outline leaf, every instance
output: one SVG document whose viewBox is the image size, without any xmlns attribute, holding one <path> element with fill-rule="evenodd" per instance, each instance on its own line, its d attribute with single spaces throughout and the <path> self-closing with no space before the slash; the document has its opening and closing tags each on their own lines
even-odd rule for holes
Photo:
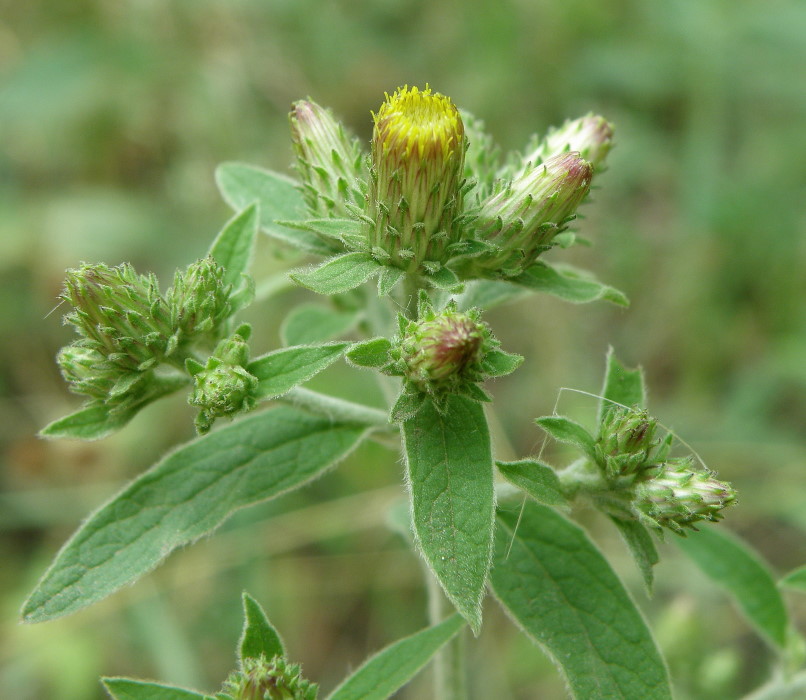
<svg viewBox="0 0 806 700">
<path fill-rule="evenodd" d="M 782 649 L 787 645 L 788 618 L 781 594 L 767 566 L 747 544 L 718 528 L 704 527 L 700 531 L 683 538 L 674 538 L 676 543 L 706 575 L 732 595 L 752 626 L 765 638 L 774 645 Z"/>
<path fill-rule="evenodd" d="M 279 634 L 270 623 L 264 611 L 257 601 L 244 591 L 242 597 L 244 612 L 244 624 L 238 647 L 238 657 L 240 661 L 246 658 L 257 658 L 264 655 L 267 660 L 271 660 L 274 656 L 285 656 L 285 649 Z"/>
<path fill-rule="evenodd" d="M 580 700 L 612 698 L 616 699 L 671 700 L 667 669 L 642 616 L 601 553 L 580 528 L 550 508 L 528 501 L 521 512 L 499 511 L 491 585 L 495 595 L 518 626 L 551 657 L 564 675 L 572 695 Z"/>
<path fill-rule="evenodd" d="M 445 401 L 444 412 L 437 411 L 432 401 L 428 399 L 415 415 L 403 423 L 404 450 L 408 481 L 411 488 L 413 525 L 416 537 L 426 561 L 455 607 L 477 633 L 481 624 L 481 601 L 490 563 L 494 517 L 493 468 L 489 433 L 483 409 L 477 402 L 450 394 Z"/>
<path fill-rule="evenodd" d="M 378 293 L 379 297 L 383 297 L 387 296 L 405 275 L 404 271 L 394 266 L 387 265 L 382 268 L 378 281 Z"/>
<path fill-rule="evenodd" d="M 455 614 L 438 624 L 429 627 L 390 645 L 369 659 L 343 682 L 328 696 L 328 700 L 385 700 L 412 679 L 442 646 L 455 636 L 466 623 L 459 615 Z"/>
<path fill-rule="evenodd" d="M 286 316 L 280 329 L 280 333 L 285 345 L 305 345 L 323 342 L 342 336 L 354 328 L 360 317 L 360 313 L 353 311 L 341 311 L 316 304 L 305 304 L 296 307 Z"/>
<path fill-rule="evenodd" d="M 141 401 L 125 410 L 111 413 L 106 405 L 102 404 L 88 406 L 55 421 L 44 427 L 38 434 L 43 438 L 72 438 L 84 440 L 95 440 L 103 438 L 121 429 L 149 404 L 187 385 L 189 380 L 186 376 L 175 375 L 163 377 L 153 383 L 148 394 Z"/>
<path fill-rule="evenodd" d="M 602 400 L 600 399 L 597 423 L 601 425 L 606 419 L 609 412 L 616 406 L 625 406 L 630 408 L 634 406 L 645 407 L 646 401 L 646 394 L 643 373 L 640 367 L 635 369 L 628 369 L 621 364 L 611 347 L 607 352 L 605 378 L 601 392 Z"/>
<path fill-rule="evenodd" d="M 433 272 L 425 274 L 424 277 L 431 285 L 437 289 L 446 290 L 455 290 L 461 283 L 456 274 L 448 268 L 444 266 Z"/>
<path fill-rule="evenodd" d="M 343 255 L 329 259 L 321 265 L 308 271 L 299 271 L 289 274 L 290 278 L 300 285 L 320 294 L 331 295 L 348 291 L 359 286 L 381 271 L 382 266 L 366 253 L 348 253 Z"/>
<path fill-rule="evenodd" d="M 193 691 L 157 683 L 124 678 L 101 678 L 103 685 L 112 698 L 119 700 L 210 700 L 210 696 Z"/>
<path fill-rule="evenodd" d="M 249 206 L 230 220 L 216 238 L 211 246 L 209 253 L 215 260 L 217 264 L 224 268 L 224 283 L 232 285 L 233 289 L 237 289 L 241 285 L 242 275 L 247 273 L 251 260 L 257 233 L 257 227 L 259 214 L 257 203 Z"/>
<path fill-rule="evenodd" d="M 647 529 L 640 522 L 633 520 L 626 520 L 611 515 L 611 519 L 618 529 L 629 549 L 643 578 L 644 585 L 648 595 L 652 593 L 654 576 L 652 567 L 659 562 L 659 557 L 651 535 Z"/>
<path fill-rule="evenodd" d="M 389 362 L 389 352 L 392 345 L 390 341 L 383 337 L 379 337 L 353 344 L 346 353 L 346 358 L 350 363 L 359 367 L 370 368 L 376 368 L 381 367 Z"/>
<path fill-rule="evenodd" d="M 546 505 L 566 505 L 567 501 L 562 491 L 562 487 L 555 471 L 549 466 L 535 460 L 525 459 L 520 461 L 510 462 L 496 461 L 496 465 L 503 476 L 511 483 L 521 489 L 535 500 Z"/>
<path fill-rule="evenodd" d="M 499 350 L 491 350 L 486 353 L 482 362 L 482 370 L 490 377 L 498 377 L 505 376 L 515 371 L 522 363 L 524 359 L 523 356 L 506 352 Z"/>
<path fill-rule="evenodd" d="M 329 245 L 314 233 L 300 230 L 292 231 L 276 223 L 279 220 L 300 220 L 306 218 L 307 212 L 303 197 L 296 182 L 287 176 L 245 163 L 230 162 L 221 164 L 216 170 L 215 178 L 220 191 L 226 202 L 236 211 L 241 211 L 257 201 L 259 208 L 259 226 L 266 234 L 307 252 L 323 255 L 330 255 L 339 248 Z"/>
<path fill-rule="evenodd" d="M 806 592 L 806 565 L 794 570 L 780 580 L 779 585 L 788 588 L 795 590 Z"/>
<path fill-rule="evenodd" d="M 511 282 L 534 291 L 544 292 L 573 303 L 587 303 L 599 300 L 606 300 L 621 306 L 628 306 L 629 302 L 623 293 L 614 288 L 599 282 L 591 275 L 568 266 L 550 265 L 539 260 L 535 265 L 519 275 L 510 279 Z"/>
<path fill-rule="evenodd" d="M 24 622 L 39 622 L 69 614 L 105 597 L 136 580 L 159 564 L 172 551 L 213 531 L 236 510 L 299 488 L 345 457 L 365 436 L 366 428 L 315 417 L 284 406 L 250 416 L 182 446 L 132 482 L 106 504 L 93 513 L 65 545 L 22 608 Z"/>
<path fill-rule="evenodd" d="M 308 219 L 300 221 L 278 221 L 279 224 L 286 227 L 310 231 L 326 238 L 330 238 L 339 243 L 355 246 L 362 244 L 366 239 L 364 232 L 365 223 L 350 219 L 327 218 L 329 219 Z"/>
<path fill-rule="evenodd" d="M 590 458 L 595 460 L 595 440 L 585 428 L 571 419 L 561 416 L 545 416 L 536 419 L 535 422 L 558 441 L 572 445 L 578 448 Z"/>
<path fill-rule="evenodd" d="M 522 288 L 507 282 L 491 280 L 477 280 L 466 283 L 465 291 L 455 297 L 460 310 L 465 311 L 472 308 L 478 308 L 484 310 L 492 308 L 511 300 L 525 296 L 528 292 Z"/>
<path fill-rule="evenodd" d="M 349 345 L 346 341 L 320 345 L 298 346 L 276 350 L 260 357 L 249 363 L 246 370 L 258 379 L 258 386 L 254 394 L 255 399 L 267 400 L 284 394 L 296 386 L 305 382 L 335 362 Z"/>
</svg>

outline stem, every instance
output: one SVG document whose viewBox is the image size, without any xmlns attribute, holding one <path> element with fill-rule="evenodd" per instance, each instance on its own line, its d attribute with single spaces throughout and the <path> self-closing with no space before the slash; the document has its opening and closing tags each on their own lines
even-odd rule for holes
<svg viewBox="0 0 806 700">
<path fill-rule="evenodd" d="M 467 700 L 466 659 L 466 641 L 465 636 L 466 630 L 463 629 L 434 656 L 433 664 L 434 698 L 438 700 Z M 427 569 L 426 576 L 428 599 L 428 614 L 430 625 L 436 625 L 445 618 L 446 610 L 446 599 L 436 578 L 431 571 Z"/>
<path fill-rule="evenodd" d="M 322 415 L 335 421 L 356 423 L 391 433 L 397 432 L 397 427 L 389 423 L 388 415 L 383 411 L 370 407 L 323 394 L 299 387 L 297 387 L 278 399 L 318 415 Z"/>
<path fill-rule="evenodd" d="M 591 464 L 587 459 L 581 459 L 574 462 L 557 474 L 564 494 L 570 500 L 581 492 L 590 493 L 600 492 L 607 489 L 607 484 L 595 465 Z"/>
<path fill-rule="evenodd" d="M 417 320 L 418 293 L 421 286 L 418 276 L 408 273 L 404 276 L 403 287 L 403 300 L 402 298 L 403 313 L 406 317 L 413 320 Z"/>
</svg>

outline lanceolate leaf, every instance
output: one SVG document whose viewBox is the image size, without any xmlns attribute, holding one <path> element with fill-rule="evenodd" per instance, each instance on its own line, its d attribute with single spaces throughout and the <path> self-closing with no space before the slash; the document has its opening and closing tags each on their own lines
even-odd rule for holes
<svg viewBox="0 0 806 700">
<path fill-rule="evenodd" d="M 258 204 L 253 204 L 231 219 L 217 237 L 210 248 L 209 253 L 224 270 L 224 281 L 235 289 L 239 287 L 242 281 L 241 275 L 247 273 L 252 256 L 257 232 L 258 216 Z"/>
<path fill-rule="evenodd" d="M 277 496 L 306 484 L 347 455 L 366 436 L 365 428 L 312 416 L 290 408 L 282 407 L 253 415 L 186 444 L 147 471 L 89 517 L 63 548 L 22 609 L 23 622 L 39 622 L 72 613 L 130 584 L 159 564 L 170 552 L 216 529 L 234 510 Z"/>
<path fill-rule="evenodd" d="M 374 368 L 381 367 L 389 362 L 389 352 L 391 348 L 391 342 L 387 339 L 383 337 L 379 337 L 353 344 L 346 353 L 346 357 L 349 362 L 360 367 L 369 367 Z"/>
<path fill-rule="evenodd" d="M 651 595 L 653 584 L 653 566 L 659 562 L 659 557 L 650 533 L 642 524 L 635 520 L 626 520 L 616 517 L 610 517 L 619 530 L 632 555 L 641 574 L 647 593 Z"/>
<path fill-rule="evenodd" d="M 780 581 L 780 585 L 786 588 L 806 592 L 806 566 L 803 566 L 794 570 L 787 575 Z"/>
<path fill-rule="evenodd" d="M 285 345 L 304 345 L 328 341 L 342 336 L 351 330 L 357 323 L 360 317 L 360 313 L 353 311 L 341 311 L 316 304 L 304 304 L 294 308 L 284 320 L 281 329 L 281 336 Z"/>
<path fill-rule="evenodd" d="M 625 406 L 629 408 L 635 406 L 644 407 L 646 402 L 646 395 L 642 369 L 629 369 L 623 366 L 615 355 L 611 347 L 607 353 L 605 377 L 601 394 L 602 398 L 599 405 L 599 415 L 598 419 L 599 425 L 605 420 L 609 411 L 618 406 Z"/>
<path fill-rule="evenodd" d="M 375 262 L 370 255 L 363 253 L 350 253 L 330 259 L 318 267 L 308 271 L 303 270 L 290 274 L 291 278 L 300 285 L 320 294 L 331 295 L 348 291 L 359 286 L 376 274 L 381 272 L 382 266 Z"/>
<path fill-rule="evenodd" d="M 213 700 L 209 696 L 193 691 L 157 683 L 124 678 L 103 678 L 102 681 L 108 693 L 116 700 Z"/>
<path fill-rule="evenodd" d="M 594 439 L 585 428 L 572 420 L 568 418 L 560 416 L 547 416 L 536 419 L 535 422 L 547 432 L 556 440 L 575 446 L 591 459 L 595 459 Z"/>
<path fill-rule="evenodd" d="M 477 633 L 481 623 L 481 600 L 490 562 L 494 511 L 493 467 L 489 434 L 482 406 L 472 400 L 454 395 L 445 400 L 444 412 L 438 411 L 428 399 L 415 415 L 403 423 L 404 447 L 408 479 L 411 488 L 413 523 L 416 537 L 424 556 L 452 603 Z"/>
<path fill-rule="evenodd" d="M 328 244 L 315 234 L 305 230 L 291 230 L 276 223 L 278 221 L 291 221 L 304 219 L 307 215 L 303 196 L 297 188 L 297 183 L 284 175 L 243 163 L 231 162 L 221 164 L 216 171 L 216 181 L 224 199 L 235 211 L 241 211 L 253 203 L 258 202 L 260 215 L 259 222 L 260 228 L 269 235 L 307 252 L 325 255 L 332 254 L 337 248 Z"/>
<path fill-rule="evenodd" d="M 337 360 L 343 353 L 350 343 L 343 342 L 309 346 L 299 346 L 277 350 L 256 359 L 247 365 L 247 370 L 259 380 L 255 398 L 265 400 L 283 395 L 299 384 L 304 383 Z"/>
<path fill-rule="evenodd" d="M 684 538 L 676 537 L 675 542 L 697 565 L 706 575 L 731 594 L 752 625 L 770 642 L 782 649 L 787 645 L 788 616 L 781 595 L 767 566 L 749 546 L 735 537 L 716 527 L 702 527 L 700 531 Z"/>
<path fill-rule="evenodd" d="M 511 279 L 513 283 L 531 290 L 548 293 L 573 303 L 586 303 L 602 299 L 623 306 L 628 306 L 629 302 L 623 293 L 614 288 L 599 282 L 588 273 L 566 266 L 553 266 L 539 260 L 537 263 L 521 274 Z"/>
<path fill-rule="evenodd" d="M 526 459 L 514 462 L 507 462 L 497 461 L 496 465 L 503 476 L 511 483 L 521 489 L 531 497 L 540 503 L 548 505 L 566 505 L 567 501 L 562 492 L 562 487 L 555 471 L 549 466 L 535 460 Z"/>
<path fill-rule="evenodd" d="M 269 660 L 278 655 L 285 656 L 284 646 L 278 633 L 270 623 L 264 611 L 254 598 L 244 592 L 242 597 L 244 610 L 244 624 L 238 647 L 238 652 L 239 659 L 252 658 L 257 658 L 263 655 Z"/>
<path fill-rule="evenodd" d="M 437 625 L 422 630 L 387 647 L 367 661 L 328 696 L 328 700 L 385 700 L 402 687 L 430 660 L 432 656 L 464 626 L 465 622 L 460 616 L 455 614 Z"/>
<path fill-rule="evenodd" d="M 550 508 L 528 501 L 522 511 L 499 512 L 491 580 L 493 592 L 513 619 L 556 663 L 565 677 L 572 695 L 579 700 L 611 698 L 621 700 L 672 700 L 667 670 L 649 630 L 639 611 L 601 553 L 580 528 Z"/>
</svg>

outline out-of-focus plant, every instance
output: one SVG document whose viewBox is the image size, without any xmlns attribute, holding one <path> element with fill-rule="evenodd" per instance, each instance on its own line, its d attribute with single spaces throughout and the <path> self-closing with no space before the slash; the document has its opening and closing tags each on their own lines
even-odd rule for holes
<svg viewBox="0 0 806 700">
<path fill-rule="evenodd" d="M 515 372 L 524 358 L 504 351 L 483 316 L 488 308 L 527 293 L 545 293 L 576 304 L 604 300 L 626 307 L 626 296 L 582 270 L 550 260 L 557 251 L 582 241 L 571 228 L 612 145 L 613 127 L 595 114 L 567 122 L 509 158 L 500 160 L 484 125 L 437 92 L 405 87 L 388 96 L 376 113 L 369 153 L 328 110 L 310 101 L 295 102 L 290 116 L 297 179 L 249 165 L 227 162 L 216 173 L 223 196 L 237 212 L 212 243 L 207 255 L 178 273 L 164 293 L 154 275 L 140 275 L 130 266 L 84 265 L 68 272 L 62 299 L 73 307 L 66 317 L 79 336 L 59 353 L 58 362 L 72 390 L 86 397 L 85 406 L 43 428 L 43 437 L 99 439 L 119 430 L 151 402 L 184 388 L 197 412 L 197 438 L 173 451 L 90 516 L 64 547 L 22 608 L 24 622 L 42 622 L 77 611 L 143 576 L 175 549 L 213 531 L 237 509 L 280 496 L 315 479 L 368 439 L 402 452 L 410 501 L 409 540 L 427 564 L 431 626 L 380 651 L 330 693 L 332 699 L 389 697 L 433 658 L 436 699 L 468 698 L 463 669 L 466 625 L 478 636 L 482 626 L 482 601 L 489 589 L 515 623 L 555 661 L 574 698 L 672 698 L 667 666 L 639 610 L 597 546 L 568 516 L 568 505 L 584 500 L 617 525 L 650 593 L 659 556 L 653 538 L 673 531 L 685 553 L 736 598 L 752 625 L 779 652 L 783 674 L 800 663 L 798 639 L 768 570 L 742 542 L 702 523 L 719 521 L 737 494 L 647 411 L 643 374 L 608 354 L 595 427 L 556 414 L 536 419 L 546 434 L 578 451 L 578 458 L 561 468 L 529 455 L 511 462 L 495 459 L 485 408 L 493 398 L 482 383 Z M 245 622 L 237 668 L 215 696 L 134 679 L 104 679 L 109 694 L 118 699 L 168 698 L 310 700 L 318 691 L 291 661 L 258 603 L 244 595 Z M 287 346 L 253 356 L 250 326 L 235 319 L 256 295 L 249 269 L 258 232 L 321 260 L 289 274 L 296 283 L 335 302 L 347 292 L 357 299 L 350 324 L 334 305 L 295 310 L 297 334 L 286 329 Z M 388 403 L 386 411 L 300 386 L 340 359 L 373 374 L 355 372 L 356 383 L 377 380 Z M 357 326 L 362 339 L 338 339 Z"/>
</svg>

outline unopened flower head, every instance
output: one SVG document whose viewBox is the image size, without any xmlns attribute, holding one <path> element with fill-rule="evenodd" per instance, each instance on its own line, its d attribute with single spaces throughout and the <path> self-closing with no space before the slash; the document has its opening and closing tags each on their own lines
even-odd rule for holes
<svg viewBox="0 0 806 700">
<path fill-rule="evenodd" d="M 577 208 L 589 191 L 592 174 L 592 166 L 576 152 L 567 152 L 552 157 L 543 163 L 535 166 L 528 164 L 502 189 L 482 202 L 478 218 L 479 238 L 499 247 L 497 252 L 478 261 L 477 265 L 488 273 L 508 275 L 517 274 L 532 264 L 540 253 L 551 247 L 552 239 L 565 228 L 573 218 Z"/>
<path fill-rule="evenodd" d="M 346 133 L 342 124 L 336 120 L 331 111 L 309 100 L 301 100 L 293 104 L 289 117 L 293 145 L 297 158 L 296 166 L 302 185 L 303 194 L 311 217 L 347 217 L 351 214 L 349 207 L 353 205 L 363 208 L 364 198 L 360 182 L 363 177 L 363 156 L 357 140 Z"/>
<path fill-rule="evenodd" d="M 230 299 L 232 287 L 225 282 L 224 269 L 218 265 L 212 257 L 207 257 L 194 262 L 183 272 L 177 271 L 172 288 L 167 291 L 166 298 L 171 311 L 172 325 L 180 342 L 194 338 L 205 337 L 215 340 L 219 337 L 222 325 L 232 314 L 232 307 Z"/>
<path fill-rule="evenodd" d="M 375 123 L 372 144 L 372 179 L 370 191 L 370 218 L 374 221 L 369 234 L 371 249 L 392 264 L 414 273 L 423 261 L 441 263 L 446 245 L 458 239 L 455 220 L 461 211 L 462 199 L 460 188 L 463 177 L 466 142 L 462 120 L 458 110 L 449 98 L 430 90 L 404 87 L 387 97 L 374 118 Z"/>
<path fill-rule="evenodd" d="M 659 443 L 655 438 L 657 427 L 657 420 L 648 415 L 645 410 L 616 406 L 608 411 L 601 427 L 596 446 L 597 461 L 610 478 L 640 473 L 643 469 L 656 467 L 651 460 L 652 452 Z"/>
<path fill-rule="evenodd" d="M 613 145 L 613 126 L 601 116 L 590 114 L 577 119 L 566 121 L 561 127 L 551 130 L 547 136 L 534 148 L 524 156 L 523 161 L 536 165 L 553 156 L 571 151 L 578 152 L 580 156 L 589 162 L 595 171 L 602 169 L 606 158 Z"/>
<path fill-rule="evenodd" d="M 684 535 L 684 527 L 694 528 L 695 523 L 705 520 L 712 521 L 720 520 L 723 516 L 722 510 L 736 501 L 736 492 L 729 483 L 717 480 L 709 471 L 693 469 L 691 458 L 676 460 L 670 460 L 656 476 L 639 484 L 635 493 L 634 506 L 646 522 L 659 528 L 665 527 Z"/>
<path fill-rule="evenodd" d="M 301 674 L 301 665 L 288 663 L 284 658 L 277 656 L 268 661 L 262 656 L 257 658 L 244 658 L 241 664 L 241 670 L 233 673 L 224 685 L 222 695 L 233 700 L 316 700 L 319 685 L 307 681 Z"/>
</svg>

